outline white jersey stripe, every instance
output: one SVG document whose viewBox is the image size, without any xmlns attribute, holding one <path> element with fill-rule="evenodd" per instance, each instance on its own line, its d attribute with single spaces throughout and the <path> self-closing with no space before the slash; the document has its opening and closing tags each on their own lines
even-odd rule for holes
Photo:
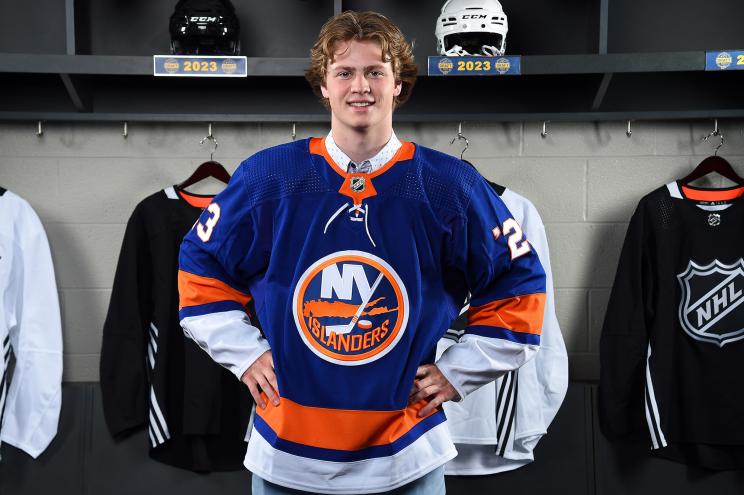
<svg viewBox="0 0 744 495">
<path fill-rule="evenodd" d="M 153 414 L 152 408 L 149 415 L 150 419 L 150 428 L 154 431 L 157 438 L 157 443 L 158 445 L 164 442 L 165 440 L 158 425 L 157 421 Z"/>
<path fill-rule="evenodd" d="M 154 369 L 155 363 L 155 359 L 153 345 L 152 339 L 148 344 L 148 359 L 149 365 L 151 369 Z"/>
<path fill-rule="evenodd" d="M 658 442 L 654 441 L 654 449 L 668 446 L 661 426 L 661 424 L 658 409 L 658 405 L 655 396 L 653 384 L 650 369 L 651 346 L 649 342 L 647 355 L 646 374 L 646 390 L 647 396 L 646 413 L 652 438 L 652 440 L 655 435 L 654 425 L 658 434 Z"/>
<path fill-rule="evenodd" d="M 162 427 L 163 436 L 166 438 L 170 438 L 170 433 L 159 405 L 155 393 L 154 388 L 151 387 L 151 398 L 150 396 L 151 413 L 154 412 L 157 418 L 159 423 Z"/>
<path fill-rule="evenodd" d="M 158 444 L 155 439 L 152 423 L 148 427 L 148 431 L 150 442 L 152 447 L 156 447 Z"/>
</svg>

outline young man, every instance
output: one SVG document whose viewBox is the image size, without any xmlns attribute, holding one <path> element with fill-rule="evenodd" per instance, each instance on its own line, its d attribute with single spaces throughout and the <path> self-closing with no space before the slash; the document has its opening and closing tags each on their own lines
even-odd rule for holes
<svg viewBox="0 0 744 495">
<path fill-rule="evenodd" d="M 456 455 L 440 405 L 445 401 L 459 398 L 530 359 L 538 349 L 546 278 L 537 257 L 508 210 L 476 171 L 456 158 L 397 139 L 392 129 L 392 110 L 408 98 L 416 76 L 411 49 L 398 28 L 380 14 L 345 12 L 326 22 L 314 47 L 307 79 L 332 113 L 331 131 L 324 139 L 314 138 L 264 150 L 243 161 L 226 190 L 216 197 L 184 240 L 180 260 L 181 318 L 185 333 L 247 385 L 258 406 L 244 465 L 253 473 L 253 493 L 355 493 L 444 494 L 443 464 Z M 436 343 L 457 315 L 469 291 L 472 295 L 467 334 L 433 365 Z M 243 307 L 253 297 L 265 337 L 249 322 Z"/>
</svg>

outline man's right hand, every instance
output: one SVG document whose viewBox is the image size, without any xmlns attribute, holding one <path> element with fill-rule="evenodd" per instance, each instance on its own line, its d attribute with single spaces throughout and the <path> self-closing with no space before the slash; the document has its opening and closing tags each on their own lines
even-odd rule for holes
<svg viewBox="0 0 744 495">
<path fill-rule="evenodd" d="M 263 353 L 242 375 L 241 381 L 247 385 L 256 404 L 264 410 L 267 404 L 264 402 L 261 391 L 265 393 L 274 406 L 278 406 L 280 402 L 279 398 L 277 381 L 274 369 L 274 365 L 271 351 L 270 350 Z"/>
</svg>

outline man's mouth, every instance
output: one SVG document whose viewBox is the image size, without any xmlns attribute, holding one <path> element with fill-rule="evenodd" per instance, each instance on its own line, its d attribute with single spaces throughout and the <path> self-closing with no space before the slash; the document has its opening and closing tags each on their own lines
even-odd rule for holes
<svg viewBox="0 0 744 495">
<path fill-rule="evenodd" d="M 371 106 L 374 102 L 367 101 L 361 102 L 362 101 L 358 102 L 349 102 L 349 106 L 350 105 L 354 107 L 358 107 L 361 108 Z"/>
</svg>

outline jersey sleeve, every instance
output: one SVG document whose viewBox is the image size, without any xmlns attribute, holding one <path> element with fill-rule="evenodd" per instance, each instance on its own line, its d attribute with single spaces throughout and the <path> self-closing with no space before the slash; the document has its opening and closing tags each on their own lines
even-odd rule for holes
<svg viewBox="0 0 744 495">
<path fill-rule="evenodd" d="M 566 347 L 555 311 L 555 299 L 548 243 L 544 226 L 537 210 L 530 204 L 524 217 L 523 226 L 530 243 L 537 252 L 546 275 L 546 297 L 540 345 L 540 350 L 534 361 L 538 403 L 534 404 L 524 403 L 526 407 L 539 407 L 542 431 L 546 431 L 557 413 L 565 397 L 568 385 L 568 360 Z M 514 443 L 515 451 L 505 453 L 506 458 L 515 458 L 526 455 L 532 458 L 532 452 L 540 437 L 535 436 Z M 531 386 L 528 382 L 522 380 L 520 386 Z"/>
<path fill-rule="evenodd" d="M 644 395 L 644 382 L 645 362 L 648 346 L 648 323 L 652 315 L 652 299 L 651 264 L 647 246 L 647 235 L 643 209 L 639 206 L 631 219 L 622 250 L 613 287 L 607 309 L 600 339 L 600 377 L 598 409 L 601 429 L 608 437 L 613 438 L 624 436 L 643 427 Z"/>
<path fill-rule="evenodd" d="M 251 298 L 247 282 L 264 271 L 270 254 L 261 244 L 272 235 L 270 229 L 262 235 L 258 232 L 251 202 L 244 179 L 244 168 L 250 166 L 250 158 L 239 167 L 225 190 L 216 196 L 184 239 L 180 249 L 178 282 L 180 303 L 179 317 L 185 334 L 191 338 L 217 362 L 240 378 L 246 369 L 262 354 L 270 348 L 267 340 L 263 338 L 259 329 L 252 325 L 245 309 Z"/>
<path fill-rule="evenodd" d="M 518 368 L 534 356 L 539 347 L 545 300 L 546 277 L 538 256 L 513 216 L 483 178 L 479 177 L 472 190 L 466 216 L 460 224 L 453 229 L 450 256 L 451 264 L 464 274 L 471 296 L 467 315 L 468 323 L 459 342 L 447 349 L 436 364 L 458 392 L 460 399 L 509 370 Z"/>
<path fill-rule="evenodd" d="M 16 302 L 10 310 L 14 312 L 10 329 L 10 345 L 17 360 L 4 407 L 4 415 L 0 415 L 2 423 L 2 440 L 23 450 L 36 459 L 56 436 L 61 405 L 61 387 L 63 363 L 61 322 L 57 289 L 51 255 L 47 238 L 40 220 L 28 204 L 24 200 L 17 223 L 17 250 L 14 266 L 14 277 L 17 281 Z"/>
<path fill-rule="evenodd" d="M 152 264 L 142 206 L 137 206 L 127 224 L 116 269 L 108 311 L 103 330 L 100 366 L 100 381 L 105 421 L 111 434 L 116 437 L 128 434 L 134 429 L 146 424 L 148 412 L 148 382 L 146 357 L 153 351 L 148 352 L 148 336 L 152 311 L 152 283 L 151 276 Z"/>
</svg>

